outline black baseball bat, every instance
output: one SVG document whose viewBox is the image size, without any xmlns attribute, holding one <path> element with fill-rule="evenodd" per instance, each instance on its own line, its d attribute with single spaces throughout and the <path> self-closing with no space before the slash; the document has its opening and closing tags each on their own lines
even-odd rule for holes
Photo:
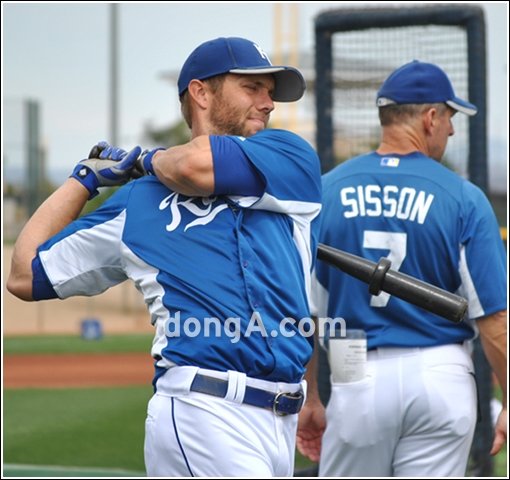
<svg viewBox="0 0 510 480">
<path fill-rule="evenodd" d="M 363 258 L 323 244 L 319 244 L 317 258 L 368 284 L 370 294 L 377 295 L 383 291 L 445 318 L 455 323 L 461 322 L 465 316 L 468 306 L 467 300 L 459 296 L 411 276 L 390 269 L 391 263 L 387 258 L 383 257 L 376 263 Z"/>
</svg>

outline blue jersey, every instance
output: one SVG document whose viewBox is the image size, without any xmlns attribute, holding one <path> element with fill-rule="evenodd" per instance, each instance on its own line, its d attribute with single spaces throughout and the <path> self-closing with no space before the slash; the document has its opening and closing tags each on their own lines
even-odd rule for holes
<svg viewBox="0 0 510 480">
<path fill-rule="evenodd" d="M 241 147 L 263 180 L 266 189 L 260 197 L 237 196 L 189 197 L 169 190 L 154 177 L 143 177 L 122 187 L 96 211 L 74 222 L 39 248 L 38 257 L 50 282 L 60 299 L 75 295 L 93 295 L 130 278 L 143 295 L 156 330 L 152 353 L 156 361 L 156 378 L 172 365 L 189 365 L 221 371 L 233 370 L 243 372 L 252 377 L 291 383 L 300 381 L 312 351 L 311 339 L 299 334 L 297 320 L 309 316 L 310 273 L 313 267 L 316 251 L 321 194 L 320 168 L 317 156 L 308 143 L 291 133 L 279 130 L 265 130 L 249 138 L 232 137 Z M 282 335 L 280 322 L 289 316 L 297 323 L 287 322 Z"/>
<path fill-rule="evenodd" d="M 320 242 L 376 262 L 384 255 L 392 261 L 391 268 L 465 297 L 469 303 L 468 316 L 474 319 L 506 309 L 506 255 L 496 219 L 488 200 L 479 188 L 423 154 L 417 152 L 406 155 L 382 155 L 372 153 L 354 158 L 340 165 L 323 177 L 323 206 Z M 319 261 L 315 272 L 318 280 L 316 303 L 319 317 L 344 318 L 347 328 L 365 329 L 369 348 L 384 347 L 413 347 L 432 346 L 460 342 L 473 337 L 474 332 L 472 320 L 456 324 L 386 293 L 371 297 L 366 284 Z"/>
</svg>

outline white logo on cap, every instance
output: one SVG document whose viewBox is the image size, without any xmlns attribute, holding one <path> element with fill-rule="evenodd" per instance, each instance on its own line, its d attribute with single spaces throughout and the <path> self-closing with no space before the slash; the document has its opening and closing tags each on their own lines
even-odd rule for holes
<svg viewBox="0 0 510 480">
<path fill-rule="evenodd" d="M 396 102 L 388 98 L 384 97 L 381 97 L 377 99 L 377 106 L 380 107 L 391 105 L 394 105 Z"/>
<path fill-rule="evenodd" d="M 270 65 L 271 63 L 271 62 L 269 58 L 262 48 L 256 44 L 254 42 L 253 45 L 257 50 L 261 56 L 263 58 L 267 60 Z"/>
</svg>

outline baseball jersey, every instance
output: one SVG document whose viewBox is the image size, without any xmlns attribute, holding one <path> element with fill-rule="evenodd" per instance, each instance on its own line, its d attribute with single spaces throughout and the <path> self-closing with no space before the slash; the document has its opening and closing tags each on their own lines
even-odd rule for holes
<svg viewBox="0 0 510 480">
<path fill-rule="evenodd" d="M 321 207 L 321 185 L 319 159 L 309 144 L 294 134 L 280 130 L 265 130 L 249 138 L 231 137 L 242 149 L 263 180 L 265 189 L 261 196 L 231 196 L 189 197 L 170 190 L 153 177 L 148 176 L 131 182 L 119 189 L 96 211 L 76 221 L 38 248 L 38 258 L 52 286 L 61 299 L 76 295 L 94 295 L 129 278 L 143 295 L 156 330 L 152 353 L 156 361 L 156 380 L 172 365 L 191 365 L 219 371 L 236 370 L 255 378 L 292 383 L 300 381 L 312 351 L 311 339 L 299 334 L 297 320 L 309 316 L 310 273 L 315 259 L 318 230 L 317 218 Z M 297 323 L 285 322 L 285 329 L 281 332 L 281 321 L 289 316 Z"/>
<path fill-rule="evenodd" d="M 323 206 L 320 242 L 376 262 L 384 255 L 392 262 L 391 268 L 467 298 L 469 304 L 468 315 L 471 320 L 506 309 L 506 255 L 496 219 L 488 200 L 480 189 L 437 162 L 418 152 L 405 155 L 380 155 L 374 152 L 351 159 L 323 176 Z M 317 285 L 314 296 L 318 317 L 344 318 L 347 328 L 366 330 L 368 348 L 385 347 L 420 347 L 462 342 L 474 336 L 474 322 L 468 321 L 456 324 L 386 293 L 375 296 L 370 295 L 366 284 L 319 261 L 316 268 Z"/>
</svg>

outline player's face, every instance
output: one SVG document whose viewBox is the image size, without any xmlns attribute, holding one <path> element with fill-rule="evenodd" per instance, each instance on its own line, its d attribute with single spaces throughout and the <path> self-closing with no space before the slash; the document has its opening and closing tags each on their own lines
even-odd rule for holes
<svg viewBox="0 0 510 480">
<path fill-rule="evenodd" d="M 446 149 L 449 136 L 454 135 L 454 129 L 452 121 L 452 117 L 455 115 L 456 111 L 449 107 L 438 112 L 438 124 L 436 134 L 433 138 L 430 148 L 430 156 L 440 162 Z"/>
<path fill-rule="evenodd" d="M 239 135 L 248 137 L 266 128 L 271 112 L 274 108 L 274 103 L 272 99 L 272 93 L 274 89 L 274 80 L 272 75 L 246 75 L 228 74 L 220 89 L 216 93 L 211 104 L 209 119 L 215 134 Z"/>
</svg>

